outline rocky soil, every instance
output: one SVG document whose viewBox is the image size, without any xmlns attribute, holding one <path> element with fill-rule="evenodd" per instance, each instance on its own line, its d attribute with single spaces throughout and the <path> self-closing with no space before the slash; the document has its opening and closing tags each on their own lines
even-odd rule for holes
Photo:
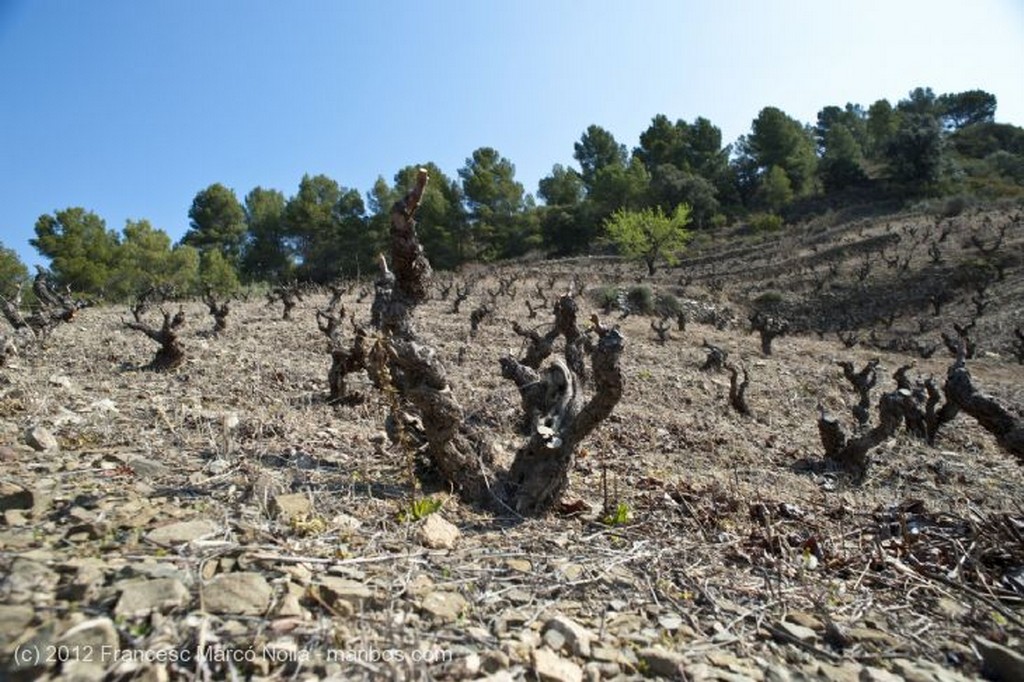
<svg viewBox="0 0 1024 682">
<path fill-rule="evenodd" d="M 360 374 L 351 382 L 366 398 L 358 405 L 328 405 L 326 341 L 314 319 L 328 294 L 307 295 L 288 321 L 260 300 L 234 302 L 224 334 L 209 334 L 213 322 L 201 302 L 184 302 L 186 363 L 170 373 L 144 371 L 157 347 L 124 324 L 127 307 L 91 308 L 56 330 L 44 348 L 26 348 L 0 368 L 0 665 L 8 679 L 488 679 L 897 680 L 1024 679 L 1024 469 L 970 418 L 959 415 L 930 446 L 902 431 L 877 449 L 863 481 L 824 464 L 816 419 L 823 406 L 853 431 L 855 396 L 835 362 L 880 359 L 878 395 L 895 387 L 891 372 L 914 360 L 911 376 L 943 378 L 952 358 L 942 348 L 928 359 L 869 346 L 869 332 L 932 335 L 973 307 L 966 295 L 923 331 L 928 306 L 902 311 L 889 326 L 866 319 L 853 321 L 864 342 L 847 349 L 828 328 L 819 338 L 804 303 L 813 291 L 815 251 L 808 231 L 798 243 L 737 253 L 708 252 L 642 283 L 688 300 L 695 311 L 711 311 L 660 343 L 646 316 L 610 313 L 625 335 L 626 394 L 612 416 L 584 443 L 560 513 L 536 520 L 469 507 L 441 487 L 415 487 L 416 452 L 386 438 L 387 400 Z M 466 272 L 481 279 L 458 315 L 438 296 L 420 309 L 420 330 L 444 358 L 460 401 L 493 428 L 505 453 L 516 449 L 519 396 L 498 372 L 498 357 L 523 350 L 511 322 L 543 328 L 551 319 L 528 316 L 525 300 L 566 289 L 574 273 L 587 283 L 580 312 L 598 309 L 591 292 L 608 285 L 634 286 L 639 266 L 579 261 L 522 265 L 516 296 L 502 295 L 473 337 L 468 315 L 511 270 Z M 980 319 L 980 352 L 968 364 L 976 384 L 1009 405 L 1024 406 L 1024 368 L 1005 351 L 1021 316 L 1022 270 L 1016 264 L 990 292 L 994 301 Z M 745 323 L 749 301 L 765 290 L 781 291 L 789 314 L 805 316 L 804 328 L 777 339 L 767 357 Z M 728 373 L 702 370 L 705 340 L 723 348 L 749 372 L 749 417 L 730 408 Z M 832 295 L 891 291 L 884 266 L 858 281 L 856 253 L 838 262 Z M 885 221 L 818 228 L 835 243 L 852 243 L 933 218 L 916 216 L 887 229 Z M 369 319 L 369 300 L 354 289 L 343 301 L 360 322 Z M 983 229 L 979 216 L 963 218 L 963 229 Z M 1020 248 L 1019 230 L 1005 247 Z"/>
</svg>

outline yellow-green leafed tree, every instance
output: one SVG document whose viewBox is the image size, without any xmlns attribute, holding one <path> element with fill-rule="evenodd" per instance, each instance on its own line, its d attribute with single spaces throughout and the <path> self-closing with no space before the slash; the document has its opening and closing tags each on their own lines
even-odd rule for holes
<svg viewBox="0 0 1024 682">
<path fill-rule="evenodd" d="M 649 275 L 655 275 L 656 265 L 660 258 L 670 264 L 677 263 L 677 253 L 684 249 L 691 233 L 686 229 L 690 221 L 690 206 L 680 203 L 671 214 L 666 215 L 660 207 L 643 209 L 638 211 L 619 209 L 604 224 L 605 238 L 617 247 L 622 255 L 628 258 L 641 259 L 646 263 Z"/>
</svg>

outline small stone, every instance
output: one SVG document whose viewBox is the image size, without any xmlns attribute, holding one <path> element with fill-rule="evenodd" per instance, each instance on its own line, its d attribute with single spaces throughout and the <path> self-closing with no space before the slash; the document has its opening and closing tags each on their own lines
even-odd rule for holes
<svg viewBox="0 0 1024 682">
<path fill-rule="evenodd" d="M 148 617 L 154 611 L 164 613 L 180 607 L 188 603 L 190 597 L 187 589 L 179 580 L 166 578 L 151 580 L 131 580 L 120 583 L 121 594 L 114 610 L 115 615 L 130 618 Z"/>
<path fill-rule="evenodd" d="M 5 647 L 22 636 L 34 617 L 34 610 L 31 606 L 21 605 L 0 604 L 0 649 Z"/>
<path fill-rule="evenodd" d="M 766 682 L 788 682 L 792 679 L 788 670 L 782 666 L 776 665 L 769 665 L 765 670 L 764 675 Z"/>
<path fill-rule="evenodd" d="M 420 605 L 422 610 L 438 621 L 451 622 L 456 620 L 465 613 L 469 605 L 465 598 L 458 593 L 442 591 L 436 591 L 428 594 L 422 601 Z"/>
<path fill-rule="evenodd" d="M 285 594 L 281 599 L 278 605 L 276 613 L 277 617 L 301 617 L 305 615 L 305 611 L 301 605 L 300 598 L 293 594 Z"/>
<path fill-rule="evenodd" d="M 533 569 L 532 563 L 529 560 L 516 558 L 511 558 L 505 562 L 507 567 L 513 571 L 521 573 L 531 573 Z"/>
<path fill-rule="evenodd" d="M 680 615 L 673 613 L 666 613 L 658 616 L 658 623 L 660 627 L 670 632 L 678 630 L 683 624 L 683 620 Z"/>
<path fill-rule="evenodd" d="M 418 532 L 418 540 L 423 546 L 433 549 L 453 549 L 459 540 L 460 532 L 456 526 L 437 514 L 432 514 L 427 516 Z"/>
<path fill-rule="evenodd" d="M 136 476 L 148 479 L 156 479 L 167 475 L 171 472 L 169 467 L 160 462 L 140 456 L 136 456 L 128 459 L 127 464 L 132 470 Z"/>
<path fill-rule="evenodd" d="M 693 682 L 718 682 L 720 679 L 719 673 L 725 673 L 725 671 L 719 671 L 707 663 L 702 662 L 687 665 L 684 670 L 685 677 L 681 676 L 677 673 L 675 677 L 679 677 Z"/>
<path fill-rule="evenodd" d="M 493 674 L 506 669 L 510 666 L 510 661 L 508 656 L 503 652 L 499 650 L 491 650 L 483 652 L 480 656 L 481 664 L 481 669 L 484 673 Z"/>
<path fill-rule="evenodd" d="M 956 672 L 942 667 L 929 661 L 923 660 L 910 661 L 905 659 L 894 659 L 892 663 L 892 671 L 907 682 L 966 682 L 967 678 Z"/>
<path fill-rule="evenodd" d="M 23 510 L 19 509 L 8 509 L 3 512 L 3 516 L 5 524 L 12 527 L 27 525 L 27 518 Z"/>
<path fill-rule="evenodd" d="M 819 664 L 818 671 L 818 679 L 826 680 L 828 682 L 859 682 L 861 677 L 861 665 L 851 662 L 845 662 L 840 665 L 833 665 L 825 663 Z"/>
<path fill-rule="evenodd" d="M 669 651 L 661 647 L 648 647 L 637 652 L 639 660 L 646 668 L 649 673 L 655 675 L 671 679 L 678 679 L 682 677 L 685 661 L 684 657 L 680 654 Z"/>
<path fill-rule="evenodd" d="M 206 468 L 212 476 L 218 476 L 230 470 L 232 466 L 232 462 L 222 457 L 219 457 L 209 462 Z"/>
<path fill-rule="evenodd" d="M 266 613 L 274 591 L 261 574 L 252 572 L 238 572 L 218 575 L 202 586 L 203 607 L 207 612 L 218 614 L 251 615 L 262 615 Z"/>
<path fill-rule="evenodd" d="M 334 608 L 340 607 L 350 613 L 362 608 L 363 604 L 372 597 L 372 591 L 368 586 L 360 581 L 333 576 L 324 576 L 310 588 L 317 590 L 321 599 Z M 347 605 L 346 610 L 342 604 Z"/>
<path fill-rule="evenodd" d="M 533 602 L 535 598 L 533 594 L 528 590 L 516 587 L 505 592 L 504 596 L 506 600 L 515 604 L 528 604 Z"/>
<path fill-rule="evenodd" d="M 24 510 L 32 509 L 34 505 L 34 496 L 32 491 L 16 484 L 5 481 L 0 481 L 0 511 L 5 511 L 13 509 Z"/>
<path fill-rule="evenodd" d="M 570 660 L 562 658 L 547 649 L 535 649 L 531 654 L 532 665 L 535 673 L 539 679 L 554 682 L 582 682 L 583 672 L 579 665 Z"/>
<path fill-rule="evenodd" d="M 36 603 L 40 600 L 50 600 L 59 580 L 59 575 L 44 564 L 22 556 L 14 559 L 10 566 L 8 574 L 0 586 L 0 593 L 4 594 L 6 603 L 11 604 Z"/>
<path fill-rule="evenodd" d="M 313 511 L 313 504 L 308 494 L 304 493 L 279 494 L 273 498 L 271 504 L 271 511 L 275 516 L 283 521 L 310 515 Z"/>
<path fill-rule="evenodd" d="M 558 616 L 548 620 L 543 627 L 544 632 L 555 631 L 562 635 L 572 654 L 583 658 L 589 658 L 591 654 L 591 644 L 596 638 L 594 634 L 575 621 L 565 616 Z M 557 650 L 557 646 L 551 648 Z"/>
<path fill-rule="evenodd" d="M 618 663 L 621 659 L 618 649 L 608 646 L 596 645 L 591 648 L 591 658 L 596 661 Z"/>
<path fill-rule="evenodd" d="M 473 652 L 456 660 L 446 672 L 453 679 L 468 679 L 477 677 L 481 668 L 481 660 L 479 654 Z"/>
<path fill-rule="evenodd" d="M 542 637 L 544 643 L 547 647 L 556 652 L 560 652 L 566 643 L 566 637 L 556 630 L 549 629 L 545 631 Z"/>
<path fill-rule="evenodd" d="M 796 611 L 786 615 L 785 620 L 811 629 L 815 631 L 820 631 L 824 629 L 824 625 L 821 620 L 811 614 L 804 612 Z"/>
<path fill-rule="evenodd" d="M 101 617 L 84 621 L 67 630 L 56 642 L 57 646 L 71 652 L 90 652 L 94 655 L 71 656 L 62 666 L 62 675 L 74 680 L 103 680 L 106 676 L 107 658 L 111 658 L 118 649 L 119 639 L 115 626 L 109 618 Z"/>
<path fill-rule="evenodd" d="M 0 446 L 0 462 L 16 462 L 19 458 L 19 451 L 9 446 Z"/>
<path fill-rule="evenodd" d="M 982 658 L 983 666 L 982 672 L 992 680 L 1010 682 L 1024 680 L 1024 656 L 1019 652 L 981 637 L 976 637 L 975 643 Z"/>
<path fill-rule="evenodd" d="M 851 640 L 863 643 L 871 642 L 890 647 L 895 647 L 899 642 L 895 637 L 883 631 L 874 628 L 864 627 L 854 627 L 846 630 L 845 633 Z"/>
<path fill-rule="evenodd" d="M 50 431 L 39 425 L 28 430 L 25 437 L 26 443 L 35 450 L 41 452 L 55 452 L 60 450 L 59 443 Z"/>
<path fill-rule="evenodd" d="M 869 666 L 865 666 L 860 673 L 859 682 L 903 682 L 902 678 L 884 669 Z"/>
<path fill-rule="evenodd" d="M 587 680 L 598 680 L 615 678 L 621 674 L 621 667 L 616 663 L 594 661 L 590 661 L 584 665 L 584 674 Z"/>
<path fill-rule="evenodd" d="M 60 374 L 53 374 L 48 377 L 48 383 L 54 386 L 68 389 L 72 387 L 71 379 L 68 376 Z"/>
<path fill-rule="evenodd" d="M 574 581 L 580 579 L 584 572 L 584 568 L 582 565 L 574 563 L 567 563 L 558 567 L 558 569 L 568 581 Z"/>
<path fill-rule="evenodd" d="M 206 520 L 195 520 L 173 523 L 156 528 L 147 534 L 146 539 L 156 544 L 168 546 L 186 543 L 217 533 L 219 529 L 214 522 Z"/>
<path fill-rule="evenodd" d="M 745 663 L 735 656 L 729 653 L 722 651 L 712 651 L 707 654 L 708 661 L 717 668 L 726 670 L 731 673 L 754 679 L 760 679 L 763 674 L 759 672 L 748 667 Z"/>
<path fill-rule="evenodd" d="M 788 635 L 802 642 L 813 642 L 818 639 L 817 633 L 808 627 L 787 621 L 783 621 L 777 625 L 778 629 Z"/>
<path fill-rule="evenodd" d="M 331 518 L 331 525 L 340 530 L 358 530 L 363 523 L 358 518 L 344 513 L 340 513 Z"/>
<path fill-rule="evenodd" d="M 110 413 L 114 414 L 119 412 L 118 411 L 115 401 L 109 398 L 104 398 L 93 402 L 88 406 L 87 411 L 93 411 L 103 413 Z"/>
</svg>

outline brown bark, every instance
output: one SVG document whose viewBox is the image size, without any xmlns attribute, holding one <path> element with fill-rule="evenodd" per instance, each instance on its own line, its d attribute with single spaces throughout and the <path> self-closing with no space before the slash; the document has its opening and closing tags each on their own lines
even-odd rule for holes
<svg viewBox="0 0 1024 682">
<path fill-rule="evenodd" d="M 227 318 L 230 312 L 229 301 L 225 301 L 219 305 L 214 296 L 212 291 L 208 289 L 205 293 L 203 299 L 207 306 L 210 314 L 214 319 L 214 327 L 212 331 L 213 334 L 218 334 L 226 330 L 227 324 Z"/>
<path fill-rule="evenodd" d="M 578 373 L 572 370 L 567 360 L 556 359 L 542 372 L 538 372 L 508 357 L 502 359 L 502 374 L 516 384 L 520 391 L 524 412 L 532 416 L 529 427 L 529 440 L 519 450 L 508 474 L 508 494 L 511 505 L 520 513 L 530 515 L 544 512 L 556 503 L 567 486 L 578 443 L 609 415 L 623 394 L 623 379 L 618 360 L 625 340 L 617 330 L 603 328 L 595 316 L 592 322 L 599 339 L 591 354 L 594 396 L 585 401 L 582 381 Z"/>
<path fill-rule="evenodd" d="M 1019 463 L 1024 464 L 1024 420 L 1015 416 L 993 397 L 981 392 L 975 388 L 965 362 L 965 354 L 962 350 L 948 371 L 944 390 L 948 400 L 979 422 L 981 426 L 994 435 L 999 445 L 1017 458 Z"/>
<path fill-rule="evenodd" d="M 618 362 L 624 340 L 617 331 L 603 328 L 595 317 L 592 325 L 600 340 L 592 349 L 576 325 L 576 304 L 570 297 L 563 297 L 555 308 L 554 335 L 522 334 L 536 342 L 527 359 L 539 367 L 559 334 L 565 338 L 565 354 L 540 371 L 510 357 L 501 359 L 502 374 L 519 386 L 530 437 L 517 454 L 507 475 L 495 470 L 489 455 L 489 435 L 466 422 L 464 410 L 452 393 L 444 367 L 434 349 L 418 340 L 413 321 L 414 308 L 427 297 L 431 269 L 417 238 L 413 216 L 427 181 L 426 171 L 421 171 L 414 189 L 393 207 L 391 214 L 391 256 L 395 272 L 383 271 L 372 310 L 386 339 L 386 352 L 378 359 L 381 384 L 391 384 L 401 398 L 420 415 L 430 461 L 464 499 L 476 503 L 498 502 L 523 514 L 542 514 L 556 504 L 567 484 L 577 444 L 610 413 L 622 395 L 622 374 Z M 583 394 L 585 353 L 590 352 L 595 389 L 589 401 Z"/>
<path fill-rule="evenodd" d="M 767 356 L 771 355 L 772 351 L 771 346 L 774 339 L 787 333 L 790 329 L 790 325 L 787 320 L 757 311 L 750 318 L 752 330 L 759 332 L 762 353 Z"/>
<path fill-rule="evenodd" d="M 354 404 L 362 401 L 362 396 L 347 392 L 346 377 L 356 371 L 368 369 L 367 360 L 370 344 L 365 330 L 361 327 L 356 328 L 351 346 L 346 347 L 341 334 L 345 313 L 344 307 L 336 313 L 332 308 L 326 311 L 318 310 L 317 315 L 318 328 L 328 337 L 328 351 L 332 359 L 332 364 L 328 372 L 329 402 L 338 403 Z"/>
<path fill-rule="evenodd" d="M 878 404 L 879 424 L 862 435 L 855 438 L 848 437 L 837 420 L 822 409 L 818 421 L 819 433 L 825 452 L 825 458 L 836 463 L 857 476 L 864 476 L 870 463 L 870 451 L 894 435 L 903 419 L 902 400 L 901 390 L 884 394 Z"/>
<path fill-rule="evenodd" d="M 704 340 L 702 346 L 707 349 L 707 356 L 704 365 L 700 368 L 704 371 L 720 371 L 725 367 L 729 353 L 723 349 Z"/>
<path fill-rule="evenodd" d="M 839 361 L 835 363 L 843 369 L 844 376 L 858 395 L 859 399 L 858 404 L 851 410 L 860 425 L 866 424 L 869 420 L 870 392 L 877 382 L 877 368 L 881 361 L 876 358 L 868 362 L 859 372 L 855 372 L 851 361 Z"/>
<path fill-rule="evenodd" d="M 292 312 L 298 302 L 302 300 L 302 293 L 298 283 L 291 283 L 275 287 L 271 292 L 267 294 L 268 305 L 272 304 L 278 300 L 283 304 L 282 320 L 292 320 Z"/>
<path fill-rule="evenodd" d="M 656 333 L 659 345 L 664 345 L 670 337 L 669 333 L 670 327 L 667 321 L 669 316 L 665 315 L 659 321 L 651 321 L 650 325 L 652 330 Z"/>
<path fill-rule="evenodd" d="M 141 332 L 160 345 L 159 350 L 146 368 L 156 371 L 168 371 L 176 368 L 184 362 L 185 352 L 176 331 L 185 321 L 184 311 L 180 309 L 173 317 L 168 311 L 163 311 L 163 322 L 160 328 L 150 326 L 142 321 L 142 305 L 137 305 L 133 310 L 135 321 L 124 321 L 125 326 Z"/>
<path fill-rule="evenodd" d="M 735 365 L 729 363 L 724 366 L 730 374 L 730 390 L 729 397 L 731 406 L 740 414 L 747 416 L 751 414 L 749 407 L 745 399 L 745 393 L 749 383 L 749 376 L 744 366 L 743 371 L 743 379 L 741 383 L 738 378 L 739 372 Z"/>
</svg>

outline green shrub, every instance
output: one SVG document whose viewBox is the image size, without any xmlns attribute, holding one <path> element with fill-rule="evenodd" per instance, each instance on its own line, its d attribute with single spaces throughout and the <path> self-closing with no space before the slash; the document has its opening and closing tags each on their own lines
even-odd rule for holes
<svg viewBox="0 0 1024 682">
<path fill-rule="evenodd" d="M 605 286 L 592 290 L 591 294 L 595 304 L 603 310 L 608 310 L 617 308 L 618 304 L 620 289 L 615 286 Z"/>
<path fill-rule="evenodd" d="M 661 293 L 656 298 L 654 312 L 660 316 L 668 316 L 675 317 L 682 309 L 681 304 L 677 297 L 670 293 Z"/>
<path fill-rule="evenodd" d="M 940 217 L 947 218 L 952 218 L 961 215 L 969 206 L 969 201 L 964 195 L 957 195 L 946 199 L 942 204 L 939 211 Z"/>
<path fill-rule="evenodd" d="M 781 230 L 783 226 L 783 219 L 778 215 L 771 213 L 755 213 L 749 217 L 748 221 L 751 228 L 756 232 L 775 232 Z"/>
<path fill-rule="evenodd" d="M 619 502 L 616 506 L 614 510 L 610 510 L 601 521 L 606 525 L 613 526 L 620 526 L 628 524 L 632 517 L 631 511 L 628 505 L 623 502 Z"/>
<path fill-rule="evenodd" d="M 643 285 L 638 285 L 630 288 L 627 293 L 626 299 L 631 311 L 636 314 L 650 314 L 654 312 L 654 296 L 649 286 Z"/>
<path fill-rule="evenodd" d="M 778 291 L 772 290 L 763 293 L 756 297 L 753 302 L 754 306 L 760 310 L 766 310 L 775 309 L 783 303 L 784 297 L 782 293 Z"/>
</svg>

